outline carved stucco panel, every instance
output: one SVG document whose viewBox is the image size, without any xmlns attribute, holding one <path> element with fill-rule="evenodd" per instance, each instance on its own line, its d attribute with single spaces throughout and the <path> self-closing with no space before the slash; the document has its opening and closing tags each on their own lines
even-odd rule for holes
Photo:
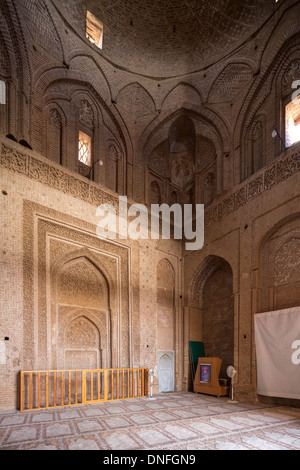
<svg viewBox="0 0 300 470">
<path fill-rule="evenodd" d="M 84 250 L 85 254 L 93 259 L 94 264 L 102 267 L 105 272 L 110 273 L 110 303 L 112 323 L 112 328 L 115 332 L 115 343 L 113 351 L 113 365 L 128 366 L 130 362 L 129 315 L 129 253 L 127 248 L 107 241 L 98 239 L 95 235 L 96 227 L 67 215 L 24 200 L 24 247 L 26 254 L 24 261 L 24 302 L 25 306 L 24 315 L 24 354 L 31 368 L 40 368 L 51 367 L 51 335 L 50 320 L 55 321 L 57 313 L 56 309 L 50 305 L 51 293 L 49 282 L 50 270 L 59 256 L 70 256 L 72 251 Z M 33 357 L 38 357 L 38 362 L 31 362 Z"/>
<path fill-rule="evenodd" d="M 278 285 L 300 279 L 300 238 L 293 237 L 284 243 L 277 253 L 275 257 L 274 270 L 275 271 L 274 280 L 275 285 Z"/>
</svg>

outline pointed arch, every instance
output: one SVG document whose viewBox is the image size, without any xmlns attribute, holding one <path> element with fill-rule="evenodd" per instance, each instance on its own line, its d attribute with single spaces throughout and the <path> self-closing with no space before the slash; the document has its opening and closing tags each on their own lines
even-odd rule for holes
<svg viewBox="0 0 300 470">
<path fill-rule="evenodd" d="M 193 85 L 189 83 L 181 81 L 177 85 L 170 89 L 163 99 L 160 107 L 162 111 L 166 109 L 173 108 L 174 106 L 179 107 L 186 107 L 188 102 L 191 105 L 197 105 L 198 107 L 202 105 L 203 99 L 200 91 Z"/>
<path fill-rule="evenodd" d="M 234 363 L 235 320 L 234 311 L 233 278 L 233 272 L 231 266 L 225 259 L 218 256 L 208 255 L 203 261 L 195 272 L 191 283 L 190 298 L 191 304 L 198 308 L 197 315 L 194 319 L 193 327 L 198 331 L 201 331 L 201 338 L 199 338 L 204 344 L 206 354 L 212 357 L 222 357 L 221 376 L 226 377 L 226 370 L 227 366 Z"/>
<path fill-rule="evenodd" d="M 65 268 L 71 267 L 79 261 L 84 261 L 92 270 L 97 275 L 103 286 L 107 292 L 107 306 L 110 306 L 112 300 L 115 296 L 116 288 L 115 283 L 108 269 L 103 265 L 100 266 L 97 258 L 93 254 L 91 250 L 87 248 L 81 248 L 60 256 L 55 262 L 52 267 L 51 272 L 51 284 L 52 296 L 57 300 L 58 290 L 57 292 L 58 287 L 59 275 L 63 272 Z"/>
</svg>

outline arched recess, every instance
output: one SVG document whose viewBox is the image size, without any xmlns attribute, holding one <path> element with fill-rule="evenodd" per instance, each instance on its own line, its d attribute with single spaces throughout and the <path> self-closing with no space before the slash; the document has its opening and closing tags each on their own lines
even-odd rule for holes
<svg viewBox="0 0 300 470">
<path fill-rule="evenodd" d="M 120 113 L 123 117 L 128 127 L 129 133 L 133 136 L 140 133 L 156 115 L 155 110 L 155 103 L 152 96 L 150 94 L 141 84 L 134 82 L 126 85 L 120 89 L 117 95 L 116 100 Z"/>
<path fill-rule="evenodd" d="M 11 70 L 9 55 L 2 35 L 0 30 L 0 93 L 0 133 L 6 135 L 8 134 L 8 130 L 9 108 L 8 104 L 9 100 L 9 92 L 8 85 L 10 80 Z"/>
<path fill-rule="evenodd" d="M 66 120 L 65 115 L 62 109 L 55 103 L 50 102 L 46 108 L 45 119 L 44 117 L 45 124 L 44 128 L 45 128 L 46 137 L 44 140 L 44 154 L 51 160 L 59 164 L 63 164 L 63 159 L 65 151 L 67 145 L 66 140 Z"/>
<path fill-rule="evenodd" d="M 271 230 L 265 235 L 259 249 L 258 276 L 258 299 L 257 312 L 271 311 L 300 306 L 300 214 L 298 213 L 281 221 Z"/>
<path fill-rule="evenodd" d="M 122 166 L 119 173 L 122 177 L 122 192 L 126 191 L 126 167 L 129 150 L 131 146 L 126 128 L 120 116 L 116 111 L 116 107 L 111 104 L 111 97 L 105 81 L 100 70 L 95 70 L 96 75 L 100 77 L 97 83 L 90 84 L 90 75 L 85 75 L 75 70 L 68 70 L 68 78 L 65 77 L 65 70 L 61 69 L 49 70 L 44 69 L 38 77 L 37 75 L 34 85 L 35 107 L 32 119 L 36 122 L 40 133 L 44 132 L 41 124 L 45 108 L 51 103 L 61 108 L 65 116 L 67 124 L 65 131 L 66 135 L 65 139 L 68 144 L 64 149 L 63 156 L 63 165 L 77 172 L 78 138 L 79 129 L 91 138 L 92 150 L 92 159 L 95 163 L 99 159 L 99 155 L 105 155 L 105 143 L 109 140 L 114 140 L 122 152 L 122 157 L 119 161 Z M 101 158 L 104 166 L 94 166 L 89 176 L 94 177 L 95 181 L 105 186 L 105 158 Z M 37 139 L 34 148 L 45 155 L 45 150 Z M 92 113 L 81 113 L 82 109 L 85 103 Z M 88 176 L 88 171 L 83 174 Z"/>
<path fill-rule="evenodd" d="M 112 358 L 111 331 L 112 315 L 110 295 L 112 290 L 110 281 L 88 253 L 84 253 L 79 250 L 68 256 L 64 256 L 56 262 L 51 272 L 51 321 L 52 367 L 59 369 L 71 369 L 97 368 L 111 368 Z"/>
<path fill-rule="evenodd" d="M 222 192 L 223 186 L 222 178 L 223 172 L 223 143 L 219 132 L 213 124 L 196 112 L 186 109 L 179 109 L 160 123 L 149 135 L 143 150 L 143 159 L 146 166 L 146 188 L 150 184 L 154 176 L 159 177 L 163 180 L 165 189 L 163 202 L 170 203 L 171 193 L 175 191 L 180 195 L 179 202 L 185 201 L 192 188 L 193 202 L 211 204 L 215 197 Z"/>
<path fill-rule="evenodd" d="M 157 340 L 158 362 L 158 384 L 160 392 L 170 392 L 174 391 L 175 383 L 175 376 L 178 376 L 179 358 L 179 353 L 176 347 L 176 318 L 175 295 L 175 270 L 171 262 L 166 258 L 162 258 L 157 265 Z"/>
<path fill-rule="evenodd" d="M 75 369 L 79 367 L 83 369 L 94 369 L 102 367 L 101 348 L 101 340 L 100 333 L 96 325 L 88 318 L 85 315 L 81 315 L 70 321 L 65 330 L 64 339 L 64 365 L 66 369 Z"/>
<path fill-rule="evenodd" d="M 109 139 L 106 143 L 106 176 L 105 178 L 106 182 L 106 186 L 113 191 L 119 194 L 123 194 L 126 183 L 124 180 L 125 171 L 124 168 L 124 155 L 121 148 L 115 140 Z"/>
<path fill-rule="evenodd" d="M 260 120 L 263 127 L 258 153 L 262 153 L 260 167 L 270 163 L 284 151 L 284 131 L 285 125 L 284 112 L 284 108 L 287 103 L 286 99 L 291 97 L 293 89 L 288 82 L 287 92 L 283 87 L 290 64 L 294 61 L 299 61 L 299 32 L 288 39 L 278 49 L 272 48 L 276 52 L 271 63 L 269 57 L 264 68 L 254 81 L 246 96 L 237 119 L 234 134 L 239 137 L 240 143 L 240 150 L 235 153 L 236 162 L 235 167 L 240 169 L 240 176 L 236 182 L 244 181 L 256 169 L 252 162 L 253 158 L 253 146 L 249 145 L 249 139 L 252 135 L 258 120 Z M 271 136 L 275 127 L 280 137 L 274 138 Z M 263 151 L 260 149 L 263 145 Z M 263 120 L 259 119 L 264 116 Z M 297 79 L 297 75 L 293 79 Z"/>
<path fill-rule="evenodd" d="M 175 272 L 173 267 L 169 260 L 164 258 L 157 264 L 157 350 L 175 350 L 175 304 L 174 300 L 175 282 Z"/>
<path fill-rule="evenodd" d="M 191 285 L 190 298 L 190 341 L 200 341 L 204 343 L 205 356 L 218 357 L 222 359 L 222 365 L 220 375 L 226 379 L 226 369 L 228 365 L 232 365 L 236 362 L 234 355 L 234 333 L 235 329 L 234 318 L 233 272 L 229 263 L 223 258 L 213 255 L 208 255 L 195 272 Z"/>
<path fill-rule="evenodd" d="M 24 37 L 24 32 L 20 20 L 13 2 L 0 2 L 0 27 L 1 31 L 0 42 L 0 56 L 3 55 L 6 64 L 0 63 L 0 79 L 5 81 L 6 85 L 7 98 L 5 114 L 5 119 L 1 113 L 0 117 L 2 122 L 0 128 L 1 131 L 12 135 L 18 140 L 24 139 L 29 143 L 31 131 L 30 114 L 31 99 L 30 95 L 31 87 L 31 71 L 28 54 L 28 45 Z M 0 57 L 1 63 L 3 59 Z M 15 116 L 19 116 L 18 120 Z"/>
</svg>

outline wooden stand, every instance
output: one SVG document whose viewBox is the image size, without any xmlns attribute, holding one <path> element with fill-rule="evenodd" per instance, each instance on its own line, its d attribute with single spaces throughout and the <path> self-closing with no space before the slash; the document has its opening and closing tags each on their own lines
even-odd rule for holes
<svg viewBox="0 0 300 470">
<path fill-rule="evenodd" d="M 220 379 L 219 377 L 222 361 L 220 358 L 205 357 L 203 358 L 198 358 L 198 364 L 196 373 L 194 381 L 194 392 L 218 396 L 227 396 L 229 388 L 226 385 L 227 379 Z M 210 372 L 209 370 L 206 366 L 210 367 Z"/>
</svg>

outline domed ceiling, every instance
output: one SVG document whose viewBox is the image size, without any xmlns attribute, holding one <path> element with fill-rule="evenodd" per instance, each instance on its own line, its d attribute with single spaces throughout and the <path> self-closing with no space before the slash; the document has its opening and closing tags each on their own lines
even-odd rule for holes
<svg viewBox="0 0 300 470">
<path fill-rule="evenodd" d="M 169 77 L 200 70 L 214 63 L 232 52 L 257 33 L 274 12 L 278 5 L 274 0 L 132 0 L 52 0 L 65 18 L 76 31 L 84 33 L 86 10 L 94 14 L 104 25 L 103 49 L 99 52 L 115 66 L 146 76 L 159 77 Z"/>
</svg>

